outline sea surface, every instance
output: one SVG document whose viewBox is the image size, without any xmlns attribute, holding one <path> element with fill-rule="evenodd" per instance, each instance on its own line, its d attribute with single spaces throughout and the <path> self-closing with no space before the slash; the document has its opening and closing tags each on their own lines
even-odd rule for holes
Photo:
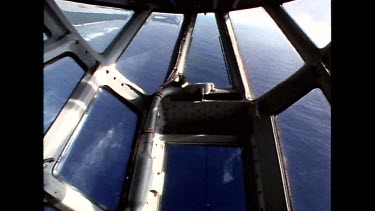
<svg viewBox="0 0 375 211">
<path fill-rule="evenodd" d="M 330 210 L 331 202 L 330 196 L 331 192 L 331 110 L 329 104 L 319 89 L 315 89 L 296 103 L 276 117 L 278 130 L 281 137 L 281 144 L 291 189 L 293 208 L 298 211 L 318 211 Z M 250 83 L 256 97 L 260 96 L 298 70 L 304 63 L 282 33 L 277 28 L 271 26 L 265 27 L 259 24 L 243 23 L 237 23 L 233 20 L 234 27 L 242 56 L 247 70 Z M 119 71 L 149 94 L 157 91 L 164 80 L 168 68 L 169 62 L 182 21 L 182 15 L 175 15 L 176 19 L 180 20 L 179 24 L 156 21 L 150 18 L 124 53 L 116 65 Z M 219 34 L 216 28 L 214 14 L 200 14 L 197 19 L 197 24 L 193 34 L 193 39 L 187 61 L 185 74 L 189 83 L 206 82 L 214 82 L 216 87 L 225 88 L 231 87 L 221 50 L 219 39 Z M 112 19 L 106 16 L 101 20 L 97 14 L 94 19 L 90 19 L 90 13 L 86 11 L 84 13 L 70 9 L 64 12 L 84 39 L 98 52 L 103 52 L 107 46 L 129 19 L 128 13 L 119 13 Z M 65 99 L 57 99 L 61 93 L 68 94 L 63 85 L 53 89 L 54 82 L 45 82 L 45 112 L 49 119 L 45 119 L 45 132 L 65 102 Z M 63 69 L 80 69 L 70 58 L 60 64 L 45 66 L 44 78 L 59 81 L 56 76 L 52 77 L 54 71 L 64 75 Z M 77 73 L 74 80 L 65 79 L 72 87 L 83 74 Z M 203 210 L 212 210 L 209 206 Z M 221 210 L 217 206 L 215 210 Z"/>
</svg>

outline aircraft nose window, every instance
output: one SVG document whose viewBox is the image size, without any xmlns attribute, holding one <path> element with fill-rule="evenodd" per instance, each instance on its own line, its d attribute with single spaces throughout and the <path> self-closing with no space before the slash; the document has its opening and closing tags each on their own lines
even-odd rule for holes
<svg viewBox="0 0 375 211">
<path fill-rule="evenodd" d="M 110 210 L 115 210 L 119 203 L 127 175 L 128 161 L 131 156 L 132 147 L 137 123 L 137 115 L 125 105 L 120 100 L 105 89 L 100 89 L 94 102 L 88 110 L 87 115 L 83 117 L 67 147 L 54 171 L 55 176 L 60 179 L 76 188 L 90 199 L 102 206 Z"/>
<path fill-rule="evenodd" d="M 304 31 L 315 44 L 318 48 L 322 48 L 326 46 L 331 40 L 331 0 L 300 0 L 284 3 L 282 7 L 284 8 Z"/>
<path fill-rule="evenodd" d="M 260 96 L 287 78 L 304 65 L 304 62 L 291 44 L 272 19 L 263 8 L 256 8 L 229 12 L 243 58 L 255 96 Z"/>
<path fill-rule="evenodd" d="M 45 0 L 43 11 L 44 18 L 43 35 L 44 54 L 43 111 L 43 185 L 45 210 L 141 210 L 145 211 L 170 210 L 260 210 L 330 210 L 331 141 L 330 124 L 331 83 L 330 0 L 228 0 L 197 0 L 193 1 L 173 0 L 146 1 L 138 0 Z"/>
<path fill-rule="evenodd" d="M 70 22 L 87 43 L 91 45 L 92 48 L 98 52 L 102 53 L 116 36 L 129 20 L 134 12 L 133 11 L 114 8 L 109 7 L 97 6 L 88 4 L 78 3 L 66 1 L 56 0 L 56 2 L 64 14 Z"/>
<path fill-rule="evenodd" d="M 53 63 L 46 66 L 43 73 L 44 79 L 44 96 L 43 100 L 44 106 L 43 114 L 44 122 L 44 134 L 53 122 L 60 111 L 68 99 L 70 95 L 82 77 L 84 73 L 83 69 L 70 57 L 65 57 Z"/>
<path fill-rule="evenodd" d="M 215 210 L 219 211 L 230 210 L 247 210 L 246 197 L 244 185 L 244 176 L 242 159 L 242 149 L 238 147 L 195 146 L 189 145 L 166 145 L 167 149 L 165 187 L 164 194 L 161 205 L 161 211 L 179 210 L 183 211 L 198 210 Z"/>
<path fill-rule="evenodd" d="M 286 165 L 287 173 L 291 190 L 293 206 L 295 210 L 330 210 L 331 204 L 330 198 L 331 190 L 331 112 L 329 104 L 322 93 L 320 89 L 315 89 L 283 112 L 277 116 L 277 120 L 279 131 L 281 137 L 280 141 Z M 309 198 L 309 200 L 304 199 Z"/>
<path fill-rule="evenodd" d="M 152 13 L 130 44 L 118 60 L 116 64 L 116 67 L 123 75 L 143 89 L 146 93 L 151 94 L 158 90 L 161 85 L 163 84 L 167 74 L 171 57 L 183 19 L 183 15 L 156 13 Z"/>
<path fill-rule="evenodd" d="M 193 33 L 193 38 L 187 60 L 185 73 L 186 79 L 189 83 L 213 82 L 216 87 L 224 88 L 228 88 L 232 87 L 229 81 L 228 77 L 227 68 L 224 59 L 223 53 L 221 49 L 220 39 L 215 17 L 214 13 L 209 13 L 207 14 L 198 14 L 196 22 Z"/>
</svg>

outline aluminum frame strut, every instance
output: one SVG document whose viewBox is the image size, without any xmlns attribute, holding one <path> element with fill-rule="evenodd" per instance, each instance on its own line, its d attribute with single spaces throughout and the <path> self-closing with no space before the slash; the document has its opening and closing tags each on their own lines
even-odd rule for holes
<svg viewBox="0 0 375 211">
<path fill-rule="evenodd" d="M 181 27 L 172 55 L 166 79 L 165 78 L 166 85 L 174 81 L 176 82 L 180 82 L 180 80 L 184 80 L 180 77 L 183 75 L 189 50 L 191 45 L 192 40 L 192 36 L 194 29 L 195 24 L 197 15 L 196 13 L 191 13 L 187 14 L 184 14 L 184 20 Z"/>
<path fill-rule="evenodd" d="M 149 10 L 145 10 L 143 11 L 136 11 L 128 22 L 115 38 L 109 45 L 103 54 L 104 59 L 103 61 L 103 65 L 110 65 L 116 62 L 129 45 L 130 43 L 136 35 L 137 33 L 143 25 L 151 13 L 153 11 Z"/>
<path fill-rule="evenodd" d="M 77 58 L 79 63 L 84 65 L 89 72 L 93 72 L 103 60 L 102 56 L 93 49 L 82 37 L 77 31 L 70 23 L 69 21 L 64 15 L 54 0 L 46 0 L 44 8 L 44 20 L 46 28 L 51 32 L 51 37 L 45 41 L 44 46 L 44 63 L 47 63 L 52 60 L 67 53 L 73 55 Z"/>
<path fill-rule="evenodd" d="M 317 85 L 312 88 L 320 88 L 323 92 L 328 102 L 331 103 L 331 91 L 330 68 L 330 61 L 329 57 L 330 51 L 330 42 L 323 50 L 319 50 L 298 25 L 284 9 L 281 5 L 271 0 L 266 0 L 262 6 L 278 26 L 290 42 L 300 55 L 307 65 L 316 67 L 310 70 L 315 71 L 318 75 L 313 78 L 305 78 L 302 80 L 312 80 L 307 83 L 312 83 L 312 81 L 318 81 Z M 292 101 L 287 103 L 290 105 L 297 101 Z M 278 91 L 281 93 L 281 90 Z M 299 100 L 300 98 L 295 99 Z"/>
</svg>

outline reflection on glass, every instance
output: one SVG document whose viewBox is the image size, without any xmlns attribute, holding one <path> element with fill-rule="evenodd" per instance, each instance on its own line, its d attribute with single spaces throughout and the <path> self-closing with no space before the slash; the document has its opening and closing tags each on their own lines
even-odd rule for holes
<svg viewBox="0 0 375 211">
<path fill-rule="evenodd" d="M 259 97 L 279 83 L 286 79 L 300 68 L 304 63 L 297 52 L 290 43 L 269 15 L 265 11 L 263 8 L 254 8 L 256 9 L 251 9 L 229 12 L 230 16 L 246 68 L 249 74 L 249 79 L 254 92 L 255 96 Z"/>
<path fill-rule="evenodd" d="M 55 119 L 58 114 L 68 99 L 74 89 L 82 77 L 84 73 L 83 69 L 70 57 L 65 57 L 49 65 L 44 68 L 44 97 L 43 101 L 44 105 L 43 115 L 44 119 L 44 134 Z"/>
<path fill-rule="evenodd" d="M 177 39 L 182 22 L 183 15 L 159 13 L 152 13 L 150 17 L 147 20 L 128 47 L 116 63 L 116 68 L 131 81 L 135 83 L 145 91 L 150 94 L 155 93 L 164 82 L 168 69 L 173 50 Z"/>
<path fill-rule="evenodd" d="M 290 185 L 294 210 L 300 211 L 309 210 L 330 210 L 331 202 L 330 198 L 331 192 L 331 135 L 331 113 L 330 106 L 322 93 L 319 89 L 315 89 L 282 113 L 276 117 L 281 138 L 281 145 L 283 153 Z"/>
<path fill-rule="evenodd" d="M 232 87 L 229 81 L 226 66 L 221 48 L 219 34 L 215 17 L 214 13 L 208 13 L 207 15 L 199 14 L 197 18 L 193 33 L 193 37 L 191 45 L 187 59 L 186 67 L 184 75 L 189 83 L 212 82 L 215 84 L 215 87 L 226 88 Z"/>
<path fill-rule="evenodd" d="M 331 40 L 331 0 L 299 0 L 297 1 L 293 1 L 283 4 L 283 8 L 288 12 L 295 21 L 304 31 L 317 46 L 317 47 L 322 48 L 326 46 Z"/>
<path fill-rule="evenodd" d="M 166 145 L 167 154 L 165 183 L 161 205 L 161 210 L 165 211 L 174 210 L 184 211 L 199 210 L 213 210 L 217 211 L 238 210 L 246 210 L 246 202 L 242 158 L 242 148 L 236 147 L 228 147 L 180 145 Z"/>
<path fill-rule="evenodd" d="M 55 169 L 54 174 L 59 178 L 76 188 L 88 198 L 102 206 L 108 209 L 113 210 L 117 208 L 122 192 L 126 175 L 128 160 L 131 154 L 132 144 L 137 122 L 137 115 L 128 108 L 124 103 L 107 91 L 101 89 L 98 94 L 87 115 L 81 122 L 70 141 L 70 143 L 61 158 L 60 162 Z"/>
<path fill-rule="evenodd" d="M 43 41 L 47 40 L 48 38 L 47 34 L 43 32 Z"/>
<path fill-rule="evenodd" d="M 102 53 L 115 37 L 128 21 L 133 13 L 133 11 L 124 10 L 122 9 L 99 6 L 92 5 L 60 0 L 55 0 L 59 7 L 67 18 L 80 34 L 91 46 L 95 50 Z"/>
</svg>

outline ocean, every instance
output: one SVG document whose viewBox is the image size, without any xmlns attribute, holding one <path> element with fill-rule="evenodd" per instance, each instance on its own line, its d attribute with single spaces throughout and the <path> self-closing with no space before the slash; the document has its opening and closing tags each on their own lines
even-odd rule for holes
<svg viewBox="0 0 375 211">
<path fill-rule="evenodd" d="M 293 208 L 298 211 L 330 210 L 331 202 L 330 196 L 331 192 L 331 110 L 330 106 L 319 89 L 315 89 L 307 95 L 276 117 L 277 125 L 281 138 L 281 144 L 291 189 Z M 290 44 L 277 28 L 265 27 L 255 24 L 233 23 L 240 49 L 249 77 L 250 84 L 257 98 L 298 70 L 304 63 Z M 119 59 L 116 65 L 119 71 L 149 94 L 155 92 L 163 82 L 169 65 L 170 58 L 181 24 L 174 24 L 148 20 L 128 48 Z M 227 75 L 219 41 L 219 34 L 215 25 L 214 14 L 200 14 L 197 19 L 197 24 L 193 35 L 193 39 L 187 61 L 185 75 L 189 83 L 206 82 L 214 82 L 216 87 L 225 88 L 231 87 Z M 122 15 L 115 16 L 120 18 L 89 21 L 87 13 L 69 12 L 74 15 L 74 25 L 83 38 L 98 52 L 102 52 L 125 24 L 130 16 Z M 57 113 L 65 102 L 61 100 L 53 103 L 52 113 Z M 65 62 L 61 67 L 69 69 L 73 62 Z M 45 120 L 46 129 L 56 116 L 51 116 L 49 122 Z M 182 20 L 182 15 L 177 15 L 176 19 Z M 45 112 L 50 112 L 49 107 L 45 107 Z M 80 22 L 79 16 L 85 17 Z M 52 68 L 47 66 L 45 70 Z M 46 96 L 51 93 L 46 92 Z"/>
</svg>

